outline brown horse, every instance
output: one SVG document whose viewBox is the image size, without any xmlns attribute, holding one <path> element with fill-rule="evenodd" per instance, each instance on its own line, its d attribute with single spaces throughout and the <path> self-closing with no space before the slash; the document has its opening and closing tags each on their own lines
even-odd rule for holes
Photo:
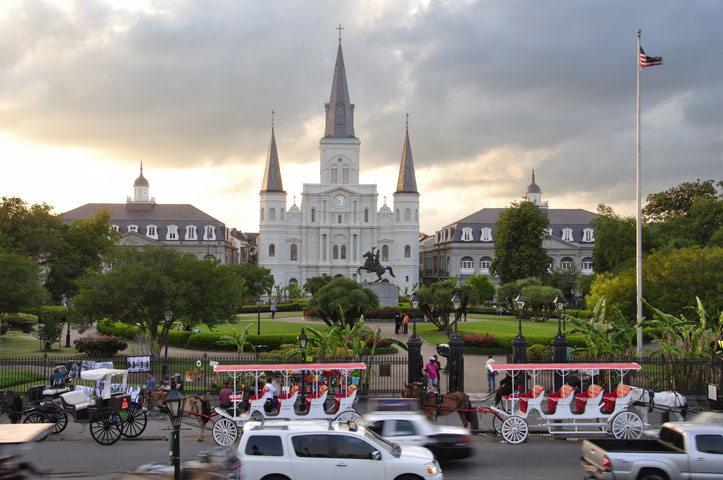
<svg viewBox="0 0 723 480">
<path fill-rule="evenodd" d="M 191 395 L 185 397 L 184 410 L 187 414 L 190 412 L 197 421 L 200 428 L 200 435 L 198 439 L 199 442 L 204 441 L 204 435 L 207 423 L 212 412 L 210 401 L 205 396 L 199 395 Z"/>
<path fill-rule="evenodd" d="M 19 422 L 22 416 L 23 409 L 24 407 L 22 398 L 16 393 L 10 390 L 0 392 L 0 415 L 6 413 L 11 423 L 15 424 Z"/>
<path fill-rule="evenodd" d="M 438 395 L 436 392 L 428 391 L 425 396 L 421 387 L 416 384 L 413 383 L 409 384 L 405 384 L 403 395 L 404 398 L 420 398 L 420 407 L 428 419 L 433 422 L 437 417 L 451 414 L 456 412 L 459 416 L 464 427 L 467 428 L 470 420 L 470 415 L 476 415 L 475 412 L 463 411 L 461 410 L 472 410 L 472 405 L 470 399 L 464 392 L 455 392 Z"/>
</svg>

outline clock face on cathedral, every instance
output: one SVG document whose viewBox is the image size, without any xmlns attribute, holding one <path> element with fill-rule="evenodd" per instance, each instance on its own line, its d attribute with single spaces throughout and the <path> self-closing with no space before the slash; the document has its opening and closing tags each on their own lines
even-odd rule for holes
<svg viewBox="0 0 723 480">
<path fill-rule="evenodd" d="M 341 195 L 336 195 L 333 200 L 334 205 L 338 208 L 343 208 L 346 204 L 346 200 L 345 196 Z"/>
</svg>

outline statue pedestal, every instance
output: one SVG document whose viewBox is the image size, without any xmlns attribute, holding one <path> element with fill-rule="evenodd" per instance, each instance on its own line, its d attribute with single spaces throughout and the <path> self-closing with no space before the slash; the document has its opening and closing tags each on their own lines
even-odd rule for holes
<svg viewBox="0 0 723 480">
<path fill-rule="evenodd" d="M 362 286 L 375 292 L 379 298 L 379 306 L 397 306 L 399 303 L 399 294 L 396 285 L 389 283 L 384 283 L 362 282 Z"/>
</svg>

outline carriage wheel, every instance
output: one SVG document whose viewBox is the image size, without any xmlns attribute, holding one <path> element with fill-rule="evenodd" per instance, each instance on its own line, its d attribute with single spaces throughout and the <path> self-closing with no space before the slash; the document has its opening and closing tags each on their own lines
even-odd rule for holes
<svg viewBox="0 0 723 480">
<path fill-rule="evenodd" d="M 255 411 L 248 417 L 252 420 L 256 421 L 260 421 L 264 420 L 265 416 L 264 415 L 261 411 L 257 410 L 253 410 Z"/>
<path fill-rule="evenodd" d="M 495 432 L 499 435 L 501 435 L 501 425 L 504 420 L 505 419 L 500 419 L 497 415 L 493 415 L 492 421 L 492 425 L 494 429 Z"/>
<path fill-rule="evenodd" d="M 227 446 L 232 444 L 238 439 L 238 429 L 234 421 L 227 418 L 223 418 L 215 422 L 213 429 L 213 437 L 217 444 L 221 446 Z"/>
<path fill-rule="evenodd" d="M 137 403 L 131 403 L 126 413 L 126 418 L 123 424 L 123 429 L 122 434 L 127 438 L 134 438 L 143 433 L 147 425 L 147 416 L 140 405 Z"/>
<path fill-rule="evenodd" d="M 516 416 L 510 416 L 503 421 L 500 428 L 502 437 L 510 444 L 518 444 L 524 442 L 528 435 L 529 430 L 527 422 L 522 417 Z"/>
<path fill-rule="evenodd" d="M 38 412 L 33 412 L 29 414 L 24 418 L 23 423 L 47 423 L 46 417 L 45 414 Z"/>
<path fill-rule="evenodd" d="M 612 419 L 610 423 L 610 431 L 616 439 L 637 439 L 641 437 L 644 426 L 644 424 L 640 416 L 636 413 L 632 411 L 627 410 L 617 413 Z"/>
<path fill-rule="evenodd" d="M 68 420 L 67 414 L 63 411 L 58 409 L 50 409 L 45 412 L 46 421 L 54 424 L 52 431 L 53 434 L 58 434 L 62 432 L 67 426 Z"/>
<path fill-rule="evenodd" d="M 356 421 L 361 418 L 361 415 L 353 409 L 349 409 L 342 412 L 337 415 L 334 419 L 334 421 L 341 422 L 347 422 Z"/>
<path fill-rule="evenodd" d="M 118 441 L 122 434 L 124 426 L 120 415 L 118 411 L 109 407 L 103 407 L 96 412 L 92 417 L 90 423 L 90 431 L 94 440 L 100 444 L 105 445 L 110 445 Z"/>
</svg>

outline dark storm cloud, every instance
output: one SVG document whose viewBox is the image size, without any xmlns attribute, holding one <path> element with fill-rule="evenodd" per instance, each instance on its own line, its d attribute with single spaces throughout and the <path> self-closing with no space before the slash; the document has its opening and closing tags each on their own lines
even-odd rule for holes
<svg viewBox="0 0 723 480">
<path fill-rule="evenodd" d="M 352 102 L 356 104 L 356 133 L 362 140 L 362 168 L 396 165 L 401 155 L 405 112 L 410 112 L 410 135 L 417 169 L 435 166 L 484 169 L 485 176 L 466 175 L 465 186 L 485 192 L 496 173 L 516 164 L 523 177 L 510 182 L 509 198 L 518 199 L 535 165 L 543 192 L 595 193 L 607 204 L 617 201 L 611 194 L 635 185 L 635 28 L 642 28 L 646 53 L 665 57 L 665 66 L 643 70 L 644 176 L 647 191 L 656 191 L 693 178 L 721 178 L 723 143 L 720 88 L 723 30 L 718 28 L 723 8 L 718 2 L 629 1 L 583 2 L 569 0 L 550 2 L 525 1 L 433 2 L 411 14 L 406 1 L 359 4 L 352 2 L 163 2 L 156 12 L 114 10 L 100 2 L 78 2 L 70 14 L 42 2 L 20 2 L 0 27 L 0 128 L 36 142 L 99 149 L 124 160 L 151 157 L 156 164 L 176 167 L 229 163 L 261 168 L 268 144 L 271 108 L 277 110 L 277 139 L 282 165 L 307 162 L 318 156 L 316 141 L 323 132 L 305 132 L 306 123 L 321 116 L 328 98 L 336 48 L 335 24 L 345 23 L 343 46 Z"/>
</svg>

